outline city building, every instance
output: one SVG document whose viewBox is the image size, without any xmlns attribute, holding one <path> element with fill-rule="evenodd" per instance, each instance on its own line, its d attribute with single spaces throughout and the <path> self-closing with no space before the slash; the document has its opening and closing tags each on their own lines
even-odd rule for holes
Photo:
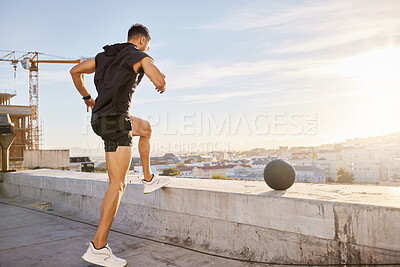
<svg viewBox="0 0 400 267">
<path fill-rule="evenodd" d="M 150 164 L 153 165 L 169 165 L 176 164 L 180 162 L 180 159 L 172 153 L 166 153 L 164 156 L 160 157 L 150 157 Z M 141 162 L 140 157 L 136 157 L 131 159 L 131 166 L 141 166 Z"/>
<path fill-rule="evenodd" d="M 295 168 L 296 174 L 296 182 L 301 182 L 320 183 L 325 183 L 326 181 L 325 171 L 324 169 L 313 166 L 304 166 L 294 165 L 293 167 Z"/>
<path fill-rule="evenodd" d="M 35 142 L 34 134 L 39 134 L 33 131 L 32 122 L 32 117 L 33 113 L 32 106 L 17 105 L 13 105 L 10 103 L 12 98 L 16 95 L 16 91 L 4 90 L 0 92 L 0 114 L 9 114 L 12 123 L 14 123 L 14 131 L 16 135 L 14 140 L 9 149 L 9 160 L 10 168 L 18 169 L 23 168 L 24 156 L 24 150 L 32 150 L 40 144 L 33 143 Z M 38 140 L 41 141 L 41 133 Z"/>
<path fill-rule="evenodd" d="M 195 176 L 193 174 L 193 168 L 195 167 L 178 167 L 180 168 L 176 168 L 180 171 L 180 176 L 183 177 L 191 177 Z"/>
<path fill-rule="evenodd" d="M 196 177 L 203 178 L 210 178 L 214 175 L 218 175 L 227 176 L 230 172 L 227 170 L 238 168 L 249 168 L 249 166 L 245 164 L 229 164 L 225 165 L 206 166 L 202 166 L 194 167 L 192 171 L 194 176 Z"/>
<path fill-rule="evenodd" d="M 70 170 L 72 170 L 84 172 L 94 172 L 94 167 L 95 165 L 93 161 L 87 156 L 84 156 L 80 157 L 70 157 Z"/>
<path fill-rule="evenodd" d="M 227 177 L 236 179 L 247 180 L 264 180 L 263 175 L 265 166 L 261 167 L 243 168 L 237 168 L 227 169 Z"/>
</svg>

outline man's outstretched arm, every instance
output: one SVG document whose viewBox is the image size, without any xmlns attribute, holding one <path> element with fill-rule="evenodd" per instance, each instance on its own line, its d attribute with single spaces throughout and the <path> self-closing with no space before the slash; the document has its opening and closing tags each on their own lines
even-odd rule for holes
<svg viewBox="0 0 400 267">
<path fill-rule="evenodd" d="M 89 96 L 90 94 L 85 84 L 84 75 L 85 74 L 90 74 L 95 72 L 95 60 L 96 59 L 93 58 L 86 60 L 74 66 L 70 71 L 73 81 L 75 86 L 79 92 L 83 97 Z M 93 108 L 95 102 L 93 98 L 89 98 L 91 99 L 85 100 L 85 102 L 87 106 L 87 112 L 89 111 L 89 107 Z"/>
<path fill-rule="evenodd" d="M 164 74 L 156 67 L 153 60 L 149 57 L 145 57 L 145 58 L 141 60 L 141 66 L 143 70 L 146 75 L 152 82 L 155 86 L 157 91 L 161 93 L 163 93 L 166 89 L 166 78 Z"/>
</svg>

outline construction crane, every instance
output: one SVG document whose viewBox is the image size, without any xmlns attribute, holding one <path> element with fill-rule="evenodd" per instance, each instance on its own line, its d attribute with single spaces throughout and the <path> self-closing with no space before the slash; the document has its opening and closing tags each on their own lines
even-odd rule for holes
<svg viewBox="0 0 400 267">
<path fill-rule="evenodd" d="M 29 70 L 29 104 L 32 108 L 32 118 L 30 126 L 32 130 L 32 134 L 29 138 L 32 145 L 33 150 L 39 150 L 39 129 L 38 106 L 39 102 L 38 85 L 38 77 L 39 63 L 63 63 L 72 64 L 81 62 L 88 58 L 83 58 L 75 60 L 68 59 L 61 57 L 42 53 L 38 52 L 26 52 L 18 51 L 0 50 L 2 52 L 7 52 L 7 54 L 0 58 L 0 61 L 6 61 L 10 62 L 14 69 L 14 78 L 16 78 L 16 71 L 18 63 L 21 62 L 22 68 Z M 49 56 L 53 57 L 57 57 L 60 59 L 51 59 L 39 60 L 39 55 Z M 17 58 L 17 53 L 21 53 L 23 54 Z"/>
</svg>

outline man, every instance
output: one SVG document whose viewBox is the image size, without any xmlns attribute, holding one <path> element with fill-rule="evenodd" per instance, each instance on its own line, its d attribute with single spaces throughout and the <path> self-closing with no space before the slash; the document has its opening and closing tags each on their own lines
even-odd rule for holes
<svg viewBox="0 0 400 267">
<path fill-rule="evenodd" d="M 109 230 L 114 219 L 127 184 L 126 175 L 131 163 L 132 136 L 139 136 L 139 142 L 138 146 L 144 174 L 142 181 L 144 185 L 144 193 L 150 193 L 170 183 L 170 178 L 156 176 L 150 172 L 150 139 L 152 130 L 149 121 L 130 115 L 129 111 L 133 92 L 145 74 L 153 83 L 160 94 L 166 90 L 166 78 L 155 65 L 153 59 L 146 53 L 149 49 L 151 40 L 148 29 L 140 24 L 135 24 L 128 30 L 128 42 L 103 46 L 104 52 L 98 53 L 95 58 L 89 59 L 73 67 L 70 72 L 74 83 L 77 89 L 82 96 L 87 106 L 87 112 L 92 109 L 91 125 L 94 132 L 104 140 L 106 162 L 109 179 L 109 185 L 101 207 L 101 216 L 98 228 L 93 241 L 86 244 L 90 246 L 82 257 L 86 261 L 103 266 L 125 266 L 128 261 L 116 257 L 112 252 L 107 242 Z M 84 74 L 95 73 L 94 81 L 98 95 L 95 101 L 90 95 L 84 81 Z"/>
</svg>

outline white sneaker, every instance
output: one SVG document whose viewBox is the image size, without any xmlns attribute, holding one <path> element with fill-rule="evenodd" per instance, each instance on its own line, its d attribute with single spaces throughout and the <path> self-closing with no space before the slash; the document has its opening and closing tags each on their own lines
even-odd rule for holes
<svg viewBox="0 0 400 267">
<path fill-rule="evenodd" d="M 142 179 L 142 183 L 144 184 L 144 194 L 147 194 L 156 191 L 156 190 L 165 186 L 170 183 L 171 179 L 172 178 L 166 177 L 162 177 L 156 176 L 153 174 L 152 173 L 152 178 L 149 182 L 144 179 Z"/>
<path fill-rule="evenodd" d="M 89 246 L 86 252 L 82 257 L 82 259 L 90 263 L 102 266 L 118 267 L 125 266 L 128 262 L 124 259 L 122 259 L 117 257 L 113 254 L 111 249 L 108 244 L 104 248 L 100 249 L 96 249 L 91 241 L 86 243 Z"/>
</svg>

